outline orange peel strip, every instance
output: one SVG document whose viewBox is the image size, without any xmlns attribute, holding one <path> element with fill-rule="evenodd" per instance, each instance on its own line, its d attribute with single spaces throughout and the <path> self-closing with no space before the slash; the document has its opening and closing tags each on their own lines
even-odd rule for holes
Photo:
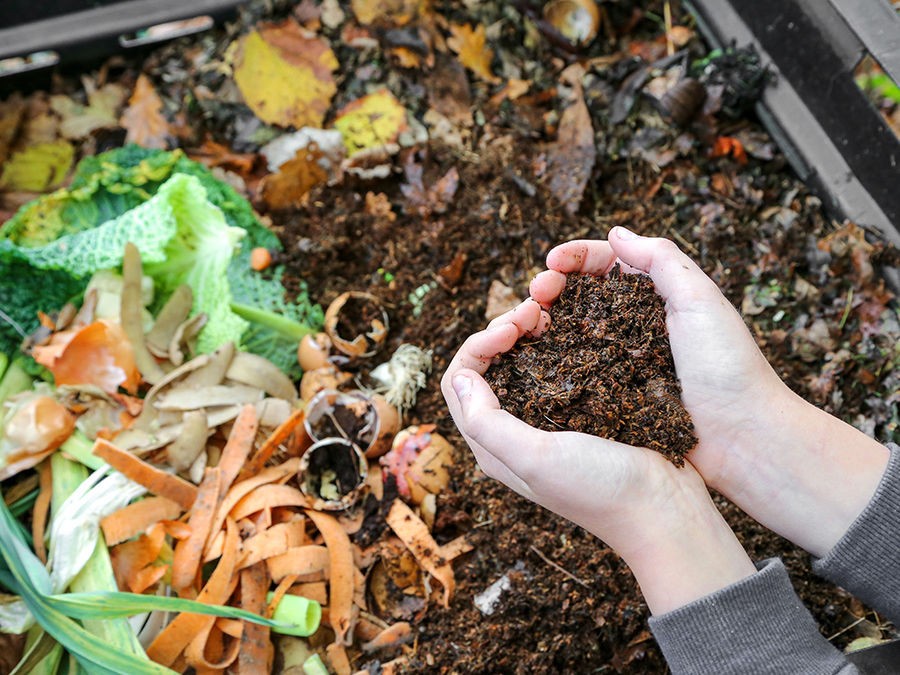
<svg viewBox="0 0 900 675">
<path fill-rule="evenodd" d="M 314 523 L 323 537 L 329 556 L 329 606 L 331 623 L 336 635 L 336 642 L 346 645 L 352 640 L 353 626 L 355 620 L 353 604 L 355 581 L 355 567 L 353 557 L 353 548 L 349 537 L 334 516 L 308 509 L 305 513 Z"/>
<path fill-rule="evenodd" d="M 165 497 L 157 496 L 151 496 L 129 504 L 101 520 L 100 524 L 107 546 L 114 546 L 145 532 L 152 525 L 161 521 L 172 521 L 182 514 L 183 508 L 177 503 Z"/>
<path fill-rule="evenodd" d="M 191 613 L 181 613 L 160 632 L 147 649 L 147 656 L 159 664 L 170 667 L 176 662 L 197 634 L 207 626 L 215 622 L 215 618 Z M 206 584 L 197 596 L 197 600 L 209 604 L 225 605 L 235 586 L 234 580 L 239 549 L 239 530 L 233 521 L 229 520 L 226 523 L 226 541 L 223 554 Z"/>
<path fill-rule="evenodd" d="M 177 503 L 185 510 L 190 510 L 197 496 L 197 487 L 175 475 L 167 473 L 138 458 L 129 452 L 120 449 L 104 439 L 97 439 L 93 448 L 93 454 L 102 459 L 125 476 L 148 489 L 151 493 L 165 497 Z"/>
<path fill-rule="evenodd" d="M 218 497 L 220 491 L 222 474 L 218 467 L 206 470 L 198 491 L 197 498 L 191 510 L 188 524 L 191 529 L 191 534 L 187 539 L 179 541 L 175 548 L 172 569 L 172 587 L 178 590 L 186 588 L 194 584 L 198 574 L 205 546 L 209 537 Z"/>
<path fill-rule="evenodd" d="M 450 599 L 455 589 L 455 578 L 452 568 L 449 563 L 440 552 L 440 547 L 432 537 L 426 524 L 403 502 L 396 498 L 386 518 L 386 522 L 411 552 L 421 566 L 442 585 L 444 590 L 442 603 L 444 607 L 449 607 Z"/>
</svg>

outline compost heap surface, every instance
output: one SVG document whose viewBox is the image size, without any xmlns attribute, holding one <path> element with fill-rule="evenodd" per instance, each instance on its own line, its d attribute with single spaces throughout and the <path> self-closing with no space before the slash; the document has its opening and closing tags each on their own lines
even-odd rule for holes
<svg viewBox="0 0 900 675">
<path fill-rule="evenodd" d="M 617 264 L 606 277 L 571 274 L 561 295 L 550 311 L 551 326 L 541 337 L 521 340 L 513 349 L 499 357 L 485 375 L 503 408 L 533 426 L 548 431 L 577 431 L 660 452 L 677 465 L 683 465 L 685 455 L 696 443 L 691 420 L 680 399 L 680 389 L 667 336 L 664 302 L 656 293 L 651 278 L 641 274 L 623 274 Z"/>
<path fill-rule="evenodd" d="M 658 92 L 679 78 L 666 69 L 650 70 L 674 45 L 667 44 L 662 1 L 605 3 L 603 33 L 587 47 L 565 48 L 530 3 L 444 3 L 411 20 L 375 14 L 370 27 L 359 27 L 348 3 L 286 3 L 252 3 L 237 23 L 205 36 L 180 40 L 138 61 L 117 59 L 86 77 L 91 91 L 112 85 L 130 91 L 140 75 L 154 97 L 144 96 L 163 126 L 143 127 L 144 138 L 182 149 L 249 193 L 285 246 L 273 262 L 287 266 L 286 286 L 298 291 L 305 280 L 312 298 L 324 306 L 347 290 L 367 291 L 384 302 L 392 328 L 382 356 L 408 342 L 434 351 L 434 371 L 404 422 L 436 425 L 458 450 L 449 488 L 439 495 L 433 533 L 439 544 L 466 533 L 475 550 L 454 562 L 458 587 L 450 608 L 431 605 L 417 625 L 409 671 L 436 673 L 664 673 L 667 669 L 647 627 L 648 610 L 626 565 L 600 541 L 482 475 L 453 425 L 439 390 L 439 377 L 464 339 L 486 325 L 485 311 L 527 296 L 528 284 L 553 245 L 572 238 L 603 238 L 615 224 L 674 240 L 707 272 L 744 316 L 757 342 L 780 376 L 800 395 L 881 440 L 898 440 L 898 324 L 893 295 L 880 280 L 878 266 L 897 262 L 896 254 L 854 224 L 833 223 L 794 175 L 730 82 L 748 81 L 725 69 L 709 79 L 703 111 L 694 100 L 679 110 L 666 109 Z M 379 176 L 327 181 L 321 169 L 294 174 L 309 179 L 300 195 L 289 196 L 275 181 L 267 192 L 261 146 L 281 131 L 258 120 L 235 88 L 225 54 L 232 41 L 260 20 L 289 18 L 330 40 L 337 59 L 337 90 L 322 124 L 331 124 L 337 111 L 381 85 L 420 123 L 400 153 L 374 158 L 389 168 Z M 891 636 L 891 629 L 850 595 L 812 575 L 807 555 L 719 498 L 720 507 L 754 560 L 780 555 L 823 634 L 841 648 L 858 637 Z M 116 126 L 124 102 L 78 139 L 80 156 L 122 143 L 126 134 Z M 687 55 L 703 68 L 708 52 L 677 5 L 672 16 Z M 473 599 L 500 578 L 507 588 L 486 615 Z M 54 93 L 88 102 L 78 77 L 53 81 Z M 4 177 L 3 220 L 34 195 L 10 190 Z M 45 123 L 52 116 L 46 94 L 28 101 L 30 116 Z"/>
</svg>

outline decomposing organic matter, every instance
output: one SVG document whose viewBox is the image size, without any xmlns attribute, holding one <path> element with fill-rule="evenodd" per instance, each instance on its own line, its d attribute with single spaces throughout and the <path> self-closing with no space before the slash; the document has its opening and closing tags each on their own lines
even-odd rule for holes
<svg viewBox="0 0 900 675">
<path fill-rule="evenodd" d="M 570 275 L 557 304 L 551 308 L 551 328 L 539 338 L 520 343 L 488 370 L 487 377 L 503 407 L 535 427 L 551 431 L 570 430 L 579 431 L 661 452 L 679 466 L 696 443 L 691 420 L 680 399 L 680 389 L 667 337 L 664 305 L 648 276 L 622 273 L 617 265 L 605 278 L 586 275 Z"/>
</svg>

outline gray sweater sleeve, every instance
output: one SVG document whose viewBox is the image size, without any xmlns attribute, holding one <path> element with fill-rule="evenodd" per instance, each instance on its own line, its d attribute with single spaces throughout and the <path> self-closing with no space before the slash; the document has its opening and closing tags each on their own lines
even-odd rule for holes
<svg viewBox="0 0 900 675">
<path fill-rule="evenodd" d="M 814 561 L 813 568 L 816 573 L 847 590 L 896 624 L 900 624 L 900 446 L 887 444 L 892 453 L 887 469 L 871 501 L 831 551 L 822 558 Z"/>
<path fill-rule="evenodd" d="M 795 593 L 783 563 L 777 559 L 769 559 L 757 564 L 758 573 L 673 611 L 650 619 L 650 627 L 674 675 L 754 675 L 790 673 L 796 675 L 856 675 L 859 671 L 819 633 L 815 621 Z"/>
<path fill-rule="evenodd" d="M 812 617 L 796 595 L 783 564 L 774 558 L 757 565 L 759 573 L 669 613 L 650 619 L 650 627 L 675 675 L 753 674 L 778 673 L 853 675 L 859 670 L 821 636 Z M 843 587 L 896 622 L 900 621 L 900 519 L 900 447 L 889 443 L 891 456 L 887 469 L 871 501 L 833 549 L 813 565 L 816 572 Z"/>
</svg>

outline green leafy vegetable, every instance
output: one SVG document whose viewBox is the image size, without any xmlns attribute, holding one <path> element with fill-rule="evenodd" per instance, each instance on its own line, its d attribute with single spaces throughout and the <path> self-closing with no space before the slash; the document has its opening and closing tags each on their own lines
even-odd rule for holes
<svg viewBox="0 0 900 675">
<path fill-rule="evenodd" d="M 200 336 L 198 350 L 209 351 L 229 340 L 270 359 L 294 378 L 300 375 L 294 355 L 298 338 L 320 327 L 323 313 L 302 292 L 294 303 L 287 300 L 278 267 L 266 278 L 251 269 L 248 258 L 252 247 L 281 248 L 276 236 L 258 222 L 249 203 L 200 164 L 187 159 L 183 153 L 150 150 L 131 145 L 81 161 L 70 186 L 27 204 L 0 229 L 0 349 L 13 352 L 24 337 L 37 328 L 37 311 L 53 312 L 83 292 L 91 272 L 119 266 L 125 240 L 138 245 L 146 271 L 157 280 L 160 301 L 180 283 L 188 283 L 194 289 L 194 313 L 206 312 L 210 319 Z"/>
</svg>

